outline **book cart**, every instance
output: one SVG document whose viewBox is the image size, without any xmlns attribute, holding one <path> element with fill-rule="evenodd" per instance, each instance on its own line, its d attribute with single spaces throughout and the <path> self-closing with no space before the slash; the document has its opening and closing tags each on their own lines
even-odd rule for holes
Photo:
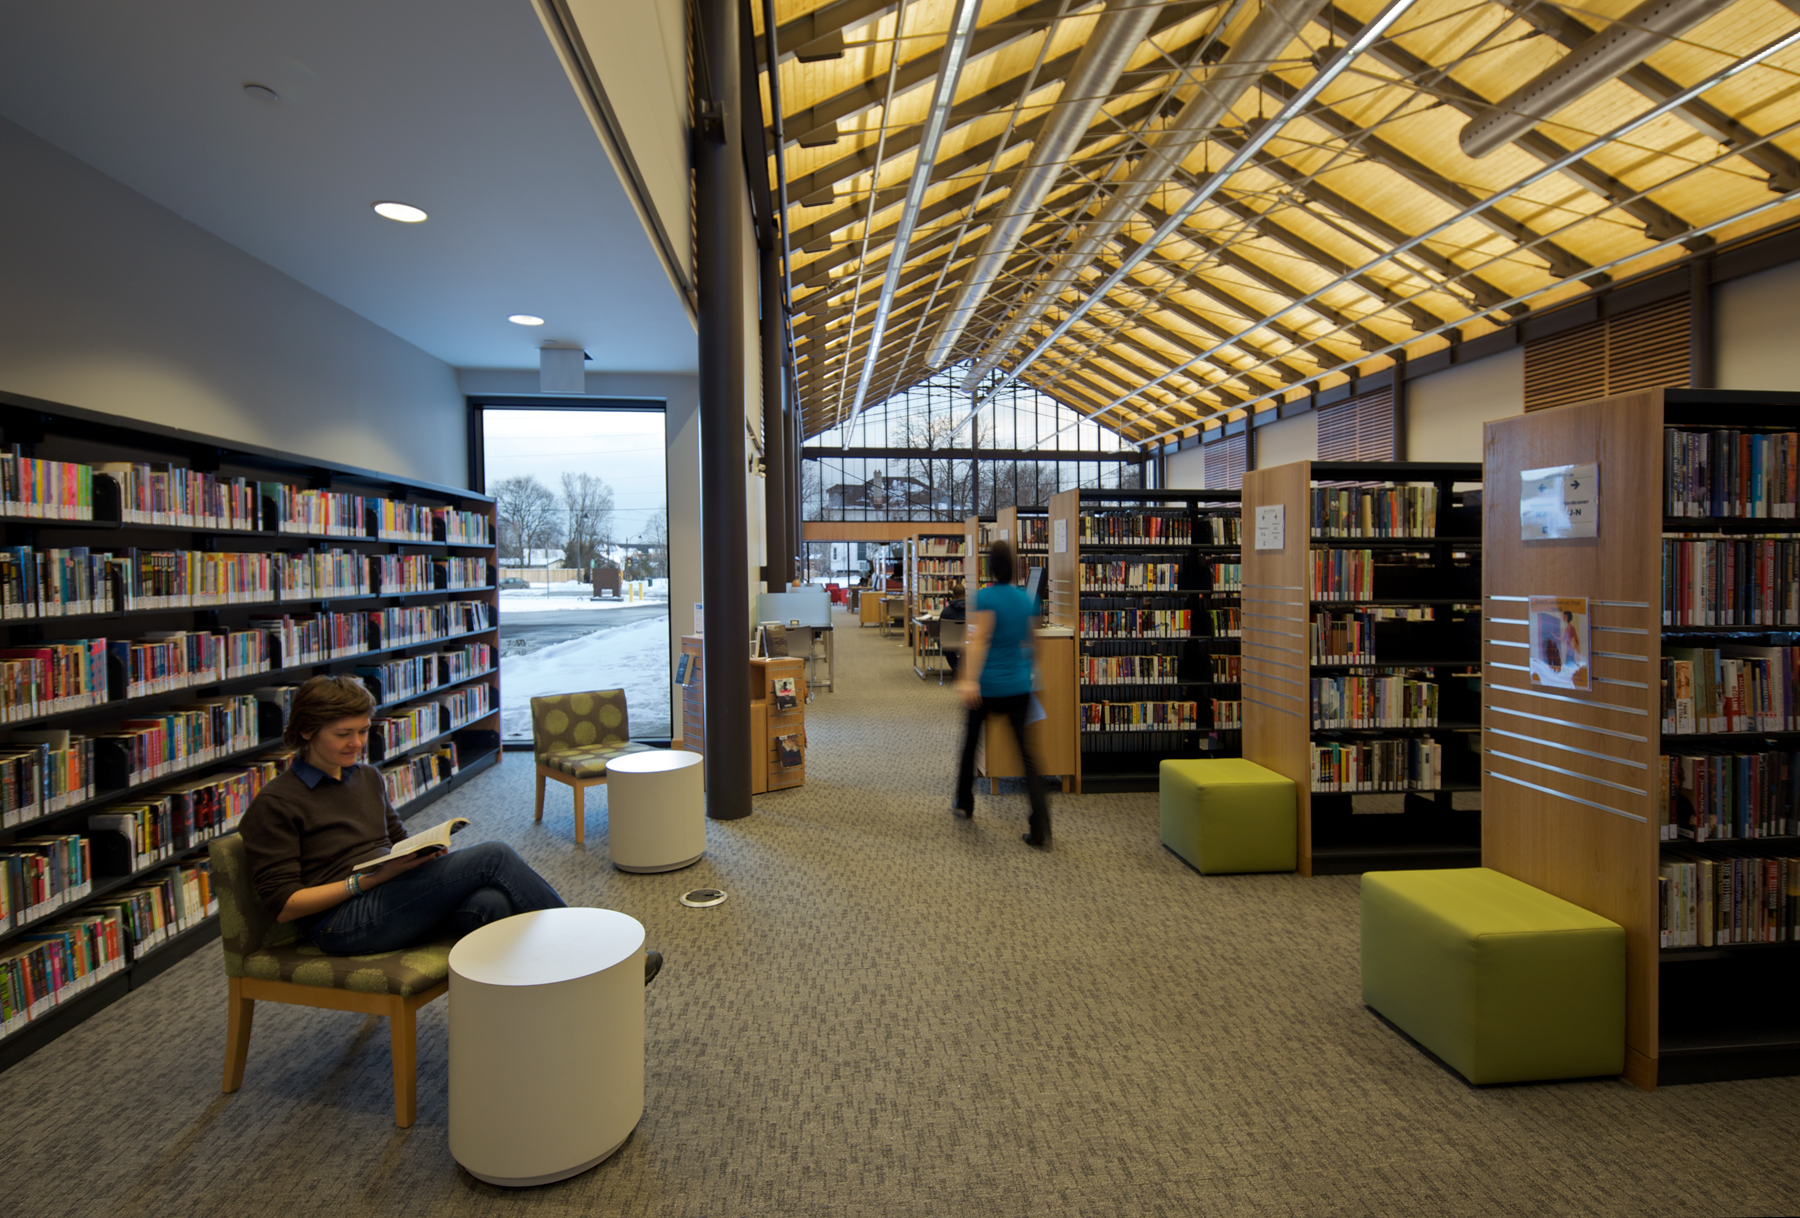
<svg viewBox="0 0 1800 1218">
<path fill-rule="evenodd" d="M 1482 687 L 1485 715 L 1483 862 L 1623 925 L 1627 938 L 1626 1076 L 1640 1086 L 1800 1073 L 1800 957 L 1794 922 L 1800 911 L 1800 725 L 1796 704 L 1800 631 L 1800 523 L 1794 507 L 1800 394 L 1661 389 L 1561 407 L 1486 425 L 1487 496 L 1485 595 L 1488 611 Z M 1598 465 L 1598 535 L 1525 541 L 1520 534 L 1521 473 L 1590 462 Z M 1528 596 L 1588 597 L 1591 689 L 1553 689 L 1532 683 Z"/>
<path fill-rule="evenodd" d="M 1155 790 L 1162 759 L 1238 755 L 1240 745 L 1238 683 L 1238 492 L 1220 490 L 1147 491 L 1067 490 L 1053 497 L 1048 510 L 1048 619 L 1074 631 L 1079 728 L 1077 790 Z"/>
<path fill-rule="evenodd" d="M 1293 780 L 1297 787 L 1299 868 L 1302 875 L 1480 865 L 1480 811 L 1455 808 L 1455 796 L 1480 791 L 1477 745 L 1481 559 L 1479 465 L 1472 463 L 1299 462 L 1245 473 L 1243 488 L 1243 756 Z"/>
<path fill-rule="evenodd" d="M 0 968 L 0 1069 L 18 1060 L 218 936 L 204 843 L 233 829 L 259 787 L 284 769 L 290 755 L 280 739 L 292 690 L 315 673 L 361 676 L 377 700 L 367 759 L 380 768 L 396 810 L 407 817 L 501 759 L 493 500 L 476 493 L 266 450 L 11 394 L 0 394 L 0 530 L 0 630 L 7 640 L 0 664 Z"/>
<path fill-rule="evenodd" d="M 934 657 L 942 658 L 933 633 L 915 627 L 914 618 L 936 616 L 951 598 L 951 590 L 964 573 L 965 535 L 960 528 L 954 532 L 920 532 L 908 541 L 906 577 L 908 643 L 913 648 L 913 669 L 922 679 L 937 672 L 928 666 Z"/>
</svg>

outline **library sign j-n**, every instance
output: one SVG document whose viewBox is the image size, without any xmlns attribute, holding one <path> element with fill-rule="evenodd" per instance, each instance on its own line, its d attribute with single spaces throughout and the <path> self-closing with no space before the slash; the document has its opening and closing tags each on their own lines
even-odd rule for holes
<svg viewBox="0 0 1800 1218">
<path fill-rule="evenodd" d="M 1521 471 L 1520 506 L 1521 541 L 1569 538 L 1597 538 L 1599 491 L 1598 463 L 1549 467 Z"/>
</svg>

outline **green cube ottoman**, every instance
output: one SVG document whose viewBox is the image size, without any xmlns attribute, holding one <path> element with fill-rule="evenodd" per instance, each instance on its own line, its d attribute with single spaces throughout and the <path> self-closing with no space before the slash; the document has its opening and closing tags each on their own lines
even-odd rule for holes
<svg viewBox="0 0 1800 1218">
<path fill-rule="evenodd" d="M 1613 922 L 1497 871 L 1472 868 L 1365 873 L 1361 885 L 1361 973 L 1363 1001 L 1465 1077 L 1477 1084 L 1615 1075 L 1623 1071 L 1626 993 L 1624 929 Z"/>
<path fill-rule="evenodd" d="M 1159 785 L 1162 842 L 1203 874 L 1219 874 L 1294 871 L 1297 865 L 1297 809 L 1294 782 L 1255 763 L 1240 759 L 1168 760 L 1160 762 Z"/>
</svg>

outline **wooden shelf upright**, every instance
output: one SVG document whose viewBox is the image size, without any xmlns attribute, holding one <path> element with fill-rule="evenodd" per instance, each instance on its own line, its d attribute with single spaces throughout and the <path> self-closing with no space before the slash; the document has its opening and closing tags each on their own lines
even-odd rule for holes
<svg viewBox="0 0 1800 1218">
<path fill-rule="evenodd" d="M 1479 663 L 1479 500 L 1455 489 L 1481 483 L 1481 466 L 1473 463 L 1299 462 L 1245 473 L 1243 485 L 1243 756 L 1295 781 L 1298 795 L 1299 872 L 1306 875 L 1480 864 L 1479 811 L 1454 809 L 1454 794 L 1480 789 L 1474 741 L 1480 725 L 1474 674 Z M 1327 689 L 1369 693 L 1378 678 L 1393 695 L 1395 678 L 1437 688 L 1437 713 L 1431 726 L 1342 726 L 1349 717 L 1320 718 L 1332 705 Z M 1406 529 L 1371 524 L 1315 521 L 1316 492 L 1353 494 L 1392 486 L 1435 489 L 1436 513 L 1427 530 L 1418 520 Z M 1400 750 L 1423 751 L 1435 743 L 1443 754 L 1436 787 L 1392 779 L 1346 791 L 1314 775 L 1314 745 L 1373 761 L 1377 751 L 1393 762 Z M 1280 548 L 1258 549 L 1257 512 L 1278 509 L 1282 520 Z M 1363 640 L 1355 652 L 1321 652 L 1321 638 L 1331 623 Z M 1368 587 L 1321 589 L 1325 571 L 1366 574 Z M 1399 620 L 1385 615 L 1429 611 L 1431 621 Z"/>
<path fill-rule="evenodd" d="M 1739 764 L 1800 751 L 1800 731 L 1692 731 L 1717 725 L 1676 719 L 1663 673 L 1670 654 L 1800 645 L 1800 574 L 1792 561 L 1735 565 L 1735 578 L 1701 585 L 1693 600 L 1684 601 L 1683 547 L 1711 548 L 1725 571 L 1730 552 L 1751 556 L 1759 542 L 1791 555 L 1800 543 L 1800 519 L 1762 516 L 1672 516 L 1666 496 L 1676 493 L 1667 444 L 1731 432 L 1734 453 L 1740 436 L 1800 434 L 1800 394 L 1661 388 L 1489 422 L 1485 434 L 1487 496 L 1484 653 L 1483 862 L 1623 925 L 1627 938 L 1626 1077 L 1639 1086 L 1800 1074 L 1800 942 L 1754 942 L 1769 908 L 1743 899 L 1735 931 L 1728 915 L 1761 877 L 1744 877 L 1736 893 L 1721 893 L 1728 925 L 1711 946 L 1663 947 L 1663 866 L 1683 860 L 1763 866 L 1800 856 L 1800 811 L 1783 792 L 1767 802 L 1755 798 L 1760 782 L 1734 790 L 1725 815 L 1753 814 L 1702 842 L 1685 792 L 1664 788 L 1668 758 L 1716 758 Z M 1586 691 L 1536 688 L 1529 677 L 1527 596 L 1588 597 L 1592 688 Z M 1591 463 L 1599 465 L 1598 536 L 1524 541 L 1519 522 L 1522 471 Z M 1766 599 L 1747 625 L 1687 625 L 1689 604 L 1719 617 L 1745 595 Z M 1792 677 L 1762 686 L 1794 713 Z"/>
<path fill-rule="evenodd" d="M 1230 579 L 1238 563 L 1238 492 L 1221 490 L 1142 491 L 1097 489 L 1061 491 L 1048 505 L 1048 620 L 1074 632 L 1079 744 L 1077 790 L 1155 790 L 1162 758 L 1238 756 L 1238 684 L 1231 674 L 1237 662 L 1238 589 Z M 1127 566 L 1118 580 L 1100 573 L 1102 563 L 1138 564 L 1146 583 L 1135 583 Z M 1158 716 L 1187 702 L 1197 707 L 1190 721 L 1165 723 Z M 1167 614 L 1191 614 L 1186 627 L 1173 626 Z M 1126 721 L 1147 713 L 1149 721 Z"/>
</svg>

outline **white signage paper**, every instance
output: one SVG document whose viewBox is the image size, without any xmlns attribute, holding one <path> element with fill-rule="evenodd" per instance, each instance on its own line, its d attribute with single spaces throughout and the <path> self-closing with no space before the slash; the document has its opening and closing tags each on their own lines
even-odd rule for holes
<svg viewBox="0 0 1800 1218">
<path fill-rule="evenodd" d="M 1521 539 L 1527 541 L 1560 538 L 1597 538 L 1600 491 L 1597 463 L 1549 467 L 1521 472 L 1520 505 Z"/>
<path fill-rule="evenodd" d="M 1260 551 L 1280 551 L 1285 549 L 1285 505 L 1257 506 L 1255 514 L 1255 550 Z"/>
<path fill-rule="evenodd" d="M 1068 553 L 1068 522 L 1065 518 L 1053 521 L 1053 553 Z"/>
</svg>

